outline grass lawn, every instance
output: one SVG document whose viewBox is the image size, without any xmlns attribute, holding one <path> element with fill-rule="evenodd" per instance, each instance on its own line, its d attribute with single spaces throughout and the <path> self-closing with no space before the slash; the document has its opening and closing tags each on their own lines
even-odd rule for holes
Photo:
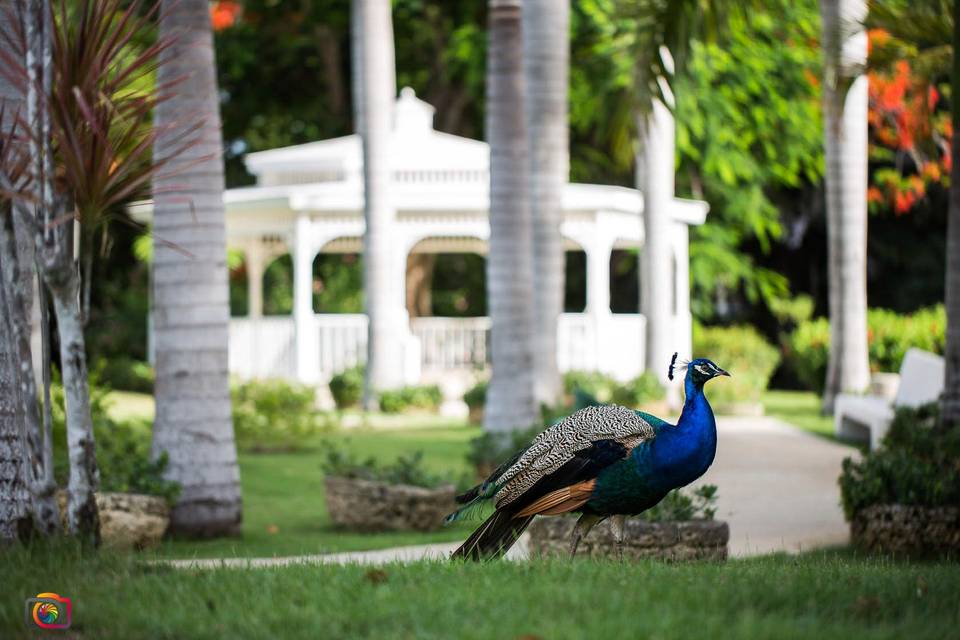
<svg viewBox="0 0 960 640">
<path fill-rule="evenodd" d="M 715 638 L 936 638 L 955 637 L 960 621 L 960 566 L 954 563 L 933 564 L 858 557 L 846 552 L 815 552 L 796 557 L 779 555 L 715 564 L 668 565 L 652 561 L 633 564 L 588 559 L 476 564 L 428 562 L 372 568 L 357 566 L 300 566 L 266 569 L 181 570 L 139 563 L 132 556 L 92 555 L 84 559 L 76 550 L 43 547 L 29 551 L 20 548 L 0 553 L 0 638 L 32 637 L 23 620 L 23 599 L 48 590 L 73 599 L 72 637 L 97 638 L 454 638 Z"/>
<path fill-rule="evenodd" d="M 761 399 L 766 414 L 778 418 L 812 433 L 836 440 L 832 416 L 823 416 L 820 411 L 821 405 L 820 397 L 813 392 L 795 391 L 767 390 L 763 395 Z"/>
</svg>

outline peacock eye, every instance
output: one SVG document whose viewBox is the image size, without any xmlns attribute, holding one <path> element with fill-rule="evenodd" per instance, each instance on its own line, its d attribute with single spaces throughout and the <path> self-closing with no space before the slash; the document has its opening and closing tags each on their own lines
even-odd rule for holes
<svg viewBox="0 0 960 640">
<path fill-rule="evenodd" d="M 696 370 L 700 373 L 704 375 L 709 375 L 709 373 L 703 365 L 696 365 Z"/>
</svg>

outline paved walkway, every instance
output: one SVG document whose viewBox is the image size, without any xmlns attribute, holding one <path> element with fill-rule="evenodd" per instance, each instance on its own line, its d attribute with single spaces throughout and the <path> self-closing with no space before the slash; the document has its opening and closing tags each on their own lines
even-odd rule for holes
<svg viewBox="0 0 960 640">
<path fill-rule="evenodd" d="M 700 482 L 718 485 L 718 519 L 729 521 L 731 533 L 730 554 L 739 557 L 779 551 L 794 552 L 822 546 L 844 544 L 848 538 L 848 529 L 843 517 L 837 481 L 843 458 L 856 454 L 856 450 L 813 435 L 770 417 L 721 417 L 718 422 L 719 440 L 717 460 Z M 182 567 L 217 567 L 222 566 L 259 567 L 306 563 L 337 563 L 382 564 L 388 562 L 446 558 L 458 543 L 446 543 L 403 547 L 373 551 L 278 558 L 170 561 L 172 565 Z M 523 537 L 507 557 L 521 559 L 526 558 L 526 546 Z"/>
</svg>

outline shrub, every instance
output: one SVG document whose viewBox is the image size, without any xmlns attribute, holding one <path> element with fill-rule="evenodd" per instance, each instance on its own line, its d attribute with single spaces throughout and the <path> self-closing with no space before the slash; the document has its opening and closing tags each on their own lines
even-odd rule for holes
<svg viewBox="0 0 960 640">
<path fill-rule="evenodd" d="M 449 478 L 429 471 L 423 466 L 423 451 L 417 451 L 411 454 L 398 456 L 396 460 L 389 464 L 380 463 L 373 457 L 359 459 L 354 453 L 329 441 L 325 446 L 325 453 L 320 465 L 324 475 L 383 482 L 390 484 L 400 484 L 431 488 L 452 483 Z"/>
<path fill-rule="evenodd" d="M 646 403 L 663 400 L 665 396 L 665 390 L 654 373 L 647 371 L 625 383 L 616 387 L 613 393 L 613 402 L 629 407 L 637 407 Z"/>
<path fill-rule="evenodd" d="M 315 409 L 315 392 L 312 387 L 279 380 L 261 381 L 238 382 L 232 386 L 231 393 L 234 428 L 238 448 L 250 451 L 290 451 L 302 448 L 306 438 L 317 433 L 327 425 L 323 415 Z"/>
<path fill-rule="evenodd" d="M 689 492 L 678 489 L 672 491 L 657 505 L 641 514 L 642 519 L 652 522 L 679 521 L 685 521 L 697 519 L 708 520 L 713 520 L 716 513 L 717 485 L 703 485 Z"/>
<path fill-rule="evenodd" d="M 328 384 L 330 390 L 337 408 L 341 410 L 358 406 L 362 397 L 364 385 L 365 369 L 362 365 L 358 365 L 333 376 Z"/>
<path fill-rule="evenodd" d="M 563 377 L 564 394 L 569 398 L 575 396 L 577 389 L 592 396 L 601 403 L 608 403 L 612 401 L 614 392 L 619 385 L 618 381 L 612 377 L 599 371 L 592 371 L 575 370 L 566 372 Z"/>
<path fill-rule="evenodd" d="M 469 409 L 474 410 L 483 408 L 485 402 L 487 390 L 489 382 L 485 380 L 478 382 L 464 393 L 463 399 Z"/>
<path fill-rule="evenodd" d="M 436 410 L 442 402 L 443 396 L 439 387 L 435 385 L 420 385 L 416 386 L 407 386 L 396 389 L 381 392 L 379 401 L 381 410 L 386 413 L 400 413 L 412 409 Z"/>
<path fill-rule="evenodd" d="M 149 363 L 126 357 L 112 357 L 111 359 L 99 359 L 92 368 L 97 374 L 98 379 L 104 384 L 113 389 L 152 394 L 154 390 L 155 376 L 154 370 Z"/>
<path fill-rule="evenodd" d="M 919 408 L 899 408 L 881 447 L 866 454 L 859 462 L 849 458 L 844 460 L 842 473 L 839 480 L 844 511 L 849 520 L 859 511 L 871 505 L 894 504 L 934 507 L 960 504 L 960 426 L 946 431 L 938 427 L 939 404 L 932 403 Z"/>
<path fill-rule="evenodd" d="M 943 305 L 919 310 L 912 314 L 903 315 L 884 309 L 869 309 L 868 314 L 868 345 L 871 371 L 897 372 L 907 350 L 914 347 L 942 355 L 944 349 L 946 318 Z M 785 341 L 783 347 L 786 362 L 805 386 L 818 392 L 823 392 L 830 343 L 829 322 L 825 317 L 801 323 Z"/>
<path fill-rule="evenodd" d="M 162 477 L 168 465 L 168 458 L 165 452 L 156 459 L 151 459 L 151 426 L 148 422 L 131 420 L 121 421 L 113 420 L 108 414 L 106 397 L 110 387 L 98 384 L 97 376 L 92 374 L 90 380 L 90 399 L 96 454 L 100 475 L 100 491 L 138 493 L 160 496 L 172 504 L 180 493 L 180 485 Z M 51 399 L 55 470 L 55 478 L 60 486 L 66 486 L 69 472 L 63 387 L 58 381 L 51 384 Z"/>
<path fill-rule="evenodd" d="M 699 357 L 708 357 L 733 375 L 730 379 L 724 379 L 721 383 L 711 387 L 710 397 L 718 406 L 727 403 L 758 402 L 761 394 L 766 388 L 779 360 L 779 354 L 776 348 L 771 345 L 752 327 L 744 326 L 722 327 L 703 327 L 695 324 L 693 334 L 693 351 Z"/>
</svg>

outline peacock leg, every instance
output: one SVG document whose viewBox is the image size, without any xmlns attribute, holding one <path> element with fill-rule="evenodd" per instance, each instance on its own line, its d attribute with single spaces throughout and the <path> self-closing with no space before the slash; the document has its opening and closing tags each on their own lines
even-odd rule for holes
<svg viewBox="0 0 960 640">
<path fill-rule="evenodd" d="M 604 517 L 592 514 L 583 513 L 578 520 L 573 531 L 571 539 L 570 555 L 571 559 L 574 558 L 578 547 L 581 541 L 595 525 L 604 519 Z"/>
<path fill-rule="evenodd" d="M 621 562 L 623 559 L 623 549 L 626 532 L 624 515 L 615 515 L 611 521 L 611 528 L 615 538 L 617 555 L 618 558 Z"/>
</svg>

